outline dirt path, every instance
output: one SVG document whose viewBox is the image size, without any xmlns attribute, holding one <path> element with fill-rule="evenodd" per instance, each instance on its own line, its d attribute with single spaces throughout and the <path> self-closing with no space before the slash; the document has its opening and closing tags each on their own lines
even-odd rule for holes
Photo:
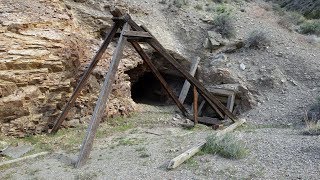
<svg viewBox="0 0 320 180">
<path fill-rule="evenodd" d="M 191 147 L 198 142 L 198 139 L 204 138 L 213 132 L 210 128 L 202 127 L 191 130 L 184 129 L 177 126 L 177 122 L 172 121 L 173 113 L 174 109 L 169 108 L 165 110 L 158 107 L 152 108 L 148 108 L 136 117 L 137 121 L 142 126 L 133 128 L 121 133 L 117 133 L 111 136 L 101 138 L 96 141 L 88 164 L 80 169 L 76 169 L 71 165 L 77 157 L 77 151 L 67 153 L 62 151 L 53 153 L 45 157 L 20 163 L 2 170 L 0 179 L 317 179 L 320 174 L 320 151 L 319 137 L 315 136 L 305 136 L 301 134 L 301 130 L 287 128 L 262 126 L 258 127 L 249 124 L 235 132 L 236 136 L 245 141 L 250 151 L 250 155 L 244 159 L 238 160 L 232 160 L 221 157 L 217 155 L 205 155 L 197 156 L 187 162 L 176 169 L 168 172 L 165 167 L 170 159 L 181 153 Z M 158 124 L 152 125 L 145 122 L 158 122 Z"/>
</svg>

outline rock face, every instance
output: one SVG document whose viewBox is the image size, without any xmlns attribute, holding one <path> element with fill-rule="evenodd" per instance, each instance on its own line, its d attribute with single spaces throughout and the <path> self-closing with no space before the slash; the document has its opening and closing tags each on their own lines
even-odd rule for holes
<svg viewBox="0 0 320 180">
<path fill-rule="evenodd" d="M 30 134 L 40 133 L 46 131 L 60 113 L 64 105 L 71 95 L 76 84 L 83 71 L 101 42 L 93 33 L 87 31 L 86 27 L 82 27 L 78 20 L 74 16 L 75 12 L 65 6 L 61 1 L 55 0 L 46 0 L 38 1 L 28 0 L 24 1 L 11 0 L 0 2 L 0 119 L 0 131 L 6 135 L 23 136 Z M 68 122 L 82 122 L 84 118 L 92 113 L 102 81 L 110 60 L 110 56 L 114 47 L 112 46 L 106 53 L 88 81 L 88 86 L 82 91 L 82 95 L 78 99 L 74 108 L 71 109 L 64 126 L 71 126 L 75 123 Z M 128 75 L 124 74 L 125 71 L 138 65 L 141 61 L 135 59 L 135 57 L 130 50 L 124 53 L 124 58 L 117 73 L 116 79 L 107 109 L 107 116 L 113 116 L 118 114 L 125 115 L 134 109 L 134 103 L 130 98 L 130 84 Z"/>
</svg>

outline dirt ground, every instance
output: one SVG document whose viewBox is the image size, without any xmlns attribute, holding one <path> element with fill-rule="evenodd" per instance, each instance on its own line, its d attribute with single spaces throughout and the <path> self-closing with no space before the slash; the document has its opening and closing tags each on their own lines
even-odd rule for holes
<svg viewBox="0 0 320 180">
<path fill-rule="evenodd" d="M 208 154 L 195 156 L 174 170 L 167 171 L 166 167 L 169 161 L 173 158 L 196 144 L 201 140 L 214 133 L 212 129 L 204 126 L 200 126 L 194 129 L 185 129 L 178 125 L 179 121 L 173 119 L 176 109 L 172 107 L 157 107 L 142 105 L 143 112 L 139 113 L 132 118 L 127 118 L 133 121 L 134 125 L 122 132 L 116 132 L 111 135 L 100 136 L 96 141 L 88 163 L 80 169 L 75 169 L 73 164 L 77 158 L 80 143 L 76 144 L 73 149 L 57 149 L 47 156 L 18 163 L 8 167 L 2 167 L 0 179 L 318 179 L 320 172 L 320 146 L 318 136 L 306 136 L 302 134 L 302 129 L 296 129 L 292 127 L 255 125 L 249 123 L 237 129 L 234 133 L 237 137 L 245 142 L 250 153 L 246 158 L 238 160 L 228 159 L 215 155 Z M 81 135 L 86 129 L 82 129 Z"/>
</svg>

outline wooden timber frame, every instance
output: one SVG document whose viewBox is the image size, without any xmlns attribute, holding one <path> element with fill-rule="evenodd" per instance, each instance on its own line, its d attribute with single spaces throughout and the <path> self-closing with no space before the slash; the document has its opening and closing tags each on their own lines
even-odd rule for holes
<svg viewBox="0 0 320 180">
<path fill-rule="evenodd" d="M 76 99 L 79 95 L 81 90 L 85 85 L 88 78 L 112 40 L 119 36 L 118 44 L 115 50 L 104 82 L 95 107 L 86 135 L 83 141 L 78 159 L 75 165 L 77 169 L 85 164 L 90 154 L 93 145 L 93 141 L 98 127 L 105 110 L 106 104 L 114 82 L 115 75 L 118 68 L 119 64 L 126 42 L 130 42 L 130 43 L 160 82 L 166 91 L 176 104 L 184 116 L 190 117 L 189 113 L 169 86 L 159 71 L 153 63 L 148 55 L 143 50 L 139 43 L 143 42 L 148 44 L 168 61 L 177 71 L 181 73 L 184 78 L 194 87 L 194 91 L 197 91 L 215 111 L 219 114 L 221 118 L 228 117 L 234 122 L 238 119 L 213 95 L 195 78 L 174 59 L 147 29 L 146 27 L 137 25 L 131 18 L 129 14 L 123 14 L 117 9 L 112 9 L 111 13 L 113 17 L 114 24 L 112 28 L 88 67 L 84 73 L 73 93 L 60 115 L 55 122 L 53 127 L 49 133 L 56 133 L 66 117 L 69 110 L 74 104 Z M 117 33 L 119 29 L 121 33 Z"/>
</svg>

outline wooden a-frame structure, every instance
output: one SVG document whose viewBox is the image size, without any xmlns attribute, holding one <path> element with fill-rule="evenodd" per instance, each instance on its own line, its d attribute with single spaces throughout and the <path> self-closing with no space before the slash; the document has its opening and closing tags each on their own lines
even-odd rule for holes
<svg viewBox="0 0 320 180">
<path fill-rule="evenodd" d="M 147 29 L 146 27 L 137 25 L 131 18 L 129 14 L 122 14 L 119 9 L 115 9 L 110 12 L 113 16 L 114 24 L 112 28 L 97 53 L 92 60 L 89 66 L 86 70 L 68 102 L 60 115 L 55 122 L 53 127 L 50 133 L 56 133 L 63 122 L 69 110 L 74 104 L 76 99 L 79 95 L 81 90 L 85 85 L 91 72 L 95 67 L 110 43 L 115 37 L 119 36 L 118 44 L 115 50 L 104 82 L 92 116 L 91 121 L 81 147 L 80 154 L 75 166 L 80 167 L 86 163 L 93 145 L 93 141 L 100 121 L 104 113 L 107 101 L 112 88 L 115 76 L 123 51 L 126 42 L 130 42 L 130 43 L 148 66 L 160 82 L 166 91 L 176 104 L 184 116 L 189 116 L 188 112 L 171 89 L 159 71 L 153 63 L 148 55 L 144 52 L 139 43 L 143 42 L 148 44 L 168 61 L 177 71 L 181 73 L 199 93 L 218 114 L 221 118 L 228 117 L 234 122 L 237 120 L 235 116 L 214 96 L 195 78 L 176 61 L 165 49 Z M 117 30 L 121 30 L 120 34 Z"/>
</svg>

